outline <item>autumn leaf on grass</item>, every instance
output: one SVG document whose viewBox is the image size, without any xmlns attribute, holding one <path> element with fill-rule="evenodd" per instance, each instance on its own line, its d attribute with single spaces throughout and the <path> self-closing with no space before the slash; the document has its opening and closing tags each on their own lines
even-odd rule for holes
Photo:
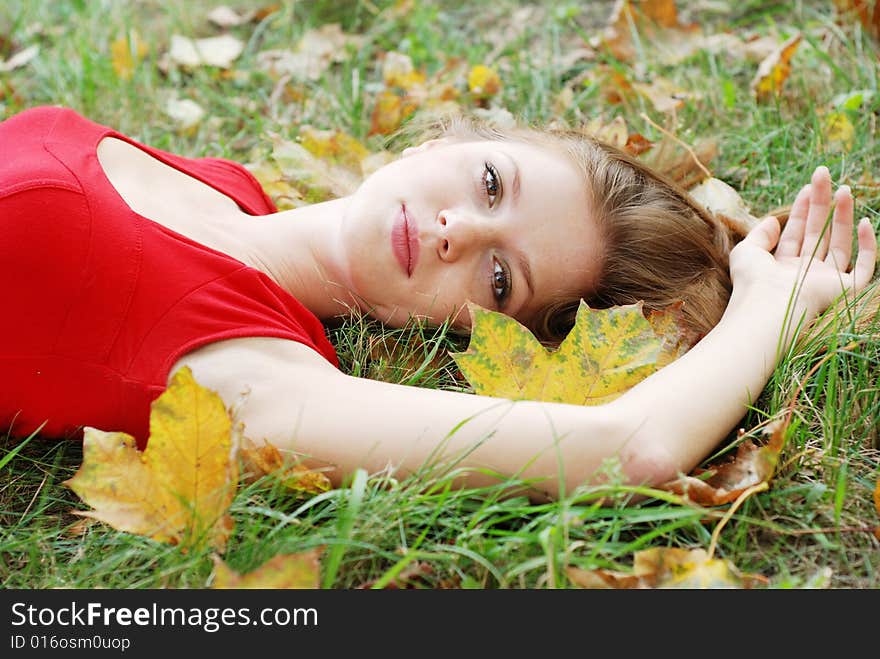
<svg viewBox="0 0 880 659">
<path fill-rule="evenodd" d="M 149 51 L 148 45 L 142 40 L 137 32 L 133 30 L 126 35 L 115 40 L 110 46 L 112 66 L 118 78 L 122 80 L 129 80 L 132 76 L 136 67 Z"/>
<path fill-rule="evenodd" d="M 506 398 L 549 401 L 586 405 L 596 405 L 612 400 L 671 360 L 688 348 L 674 324 L 665 324 L 665 330 L 676 334 L 670 337 L 660 336 L 654 329 L 662 317 L 657 313 L 651 322 L 642 314 L 642 303 L 595 310 L 581 300 L 574 326 L 556 351 L 545 349 L 528 329 L 509 316 L 469 303 L 472 322 L 472 329 L 467 351 L 451 355 L 476 393 Z"/>
<path fill-rule="evenodd" d="M 242 440 L 239 452 L 242 458 L 245 468 L 243 474 L 247 482 L 255 482 L 265 476 L 270 476 L 282 486 L 298 493 L 311 494 L 318 494 L 330 489 L 331 483 L 325 474 L 309 468 L 292 458 L 285 458 L 276 446 L 268 443 L 258 446 L 245 436 Z"/>
<path fill-rule="evenodd" d="M 144 452 L 138 450 L 132 437 L 124 433 L 85 428 L 83 444 L 83 462 L 75 475 L 64 483 L 95 510 L 75 513 L 102 521 L 119 530 L 147 536 L 159 541 L 191 547 L 207 544 L 222 552 L 232 527 L 232 519 L 226 512 L 232 500 L 238 480 L 237 462 L 231 458 L 231 419 L 219 396 L 195 382 L 189 367 L 176 372 L 169 386 L 152 404 L 149 441 Z"/>
<path fill-rule="evenodd" d="M 781 94 L 782 88 L 791 71 L 791 60 L 803 36 L 798 32 L 793 35 L 761 62 L 755 76 L 752 81 L 750 87 L 753 95 L 758 102 L 767 101 Z"/>
<path fill-rule="evenodd" d="M 725 182 L 717 178 L 711 177 L 705 179 L 688 191 L 692 198 L 712 213 L 726 225 L 743 236 L 759 223 L 759 219 L 752 214 L 749 207 L 735 189 Z"/>
<path fill-rule="evenodd" d="M 687 475 L 659 486 L 658 489 L 673 492 L 684 496 L 698 504 L 711 506 L 722 505 L 734 501 L 747 489 L 768 481 L 773 477 L 785 440 L 785 436 L 789 423 L 783 419 L 779 419 L 765 427 L 762 434 L 769 437 L 768 441 L 763 445 L 752 442 L 744 442 L 739 445 L 734 459 L 719 466 L 694 470 L 691 475 Z"/>
<path fill-rule="evenodd" d="M 320 558 L 323 548 L 318 548 L 296 554 L 278 554 L 256 569 L 245 574 L 240 574 L 229 568 L 220 557 L 214 555 L 215 573 L 214 582 L 211 588 L 218 589 L 316 589 L 320 587 Z"/>
<path fill-rule="evenodd" d="M 749 588 L 766 580 L 762 576 L 742 574 L 730 561 L 712 558 L 701 548 L 687 550 L 678 548 L 653 548 L 635 552 L 632 573 L 600 569 L 588 570 L 569 566 L 566 570 L 568 578 L 579 587 L 593 589 L 640 589 L 663 588 L 712 589 Z"/>
</svg>

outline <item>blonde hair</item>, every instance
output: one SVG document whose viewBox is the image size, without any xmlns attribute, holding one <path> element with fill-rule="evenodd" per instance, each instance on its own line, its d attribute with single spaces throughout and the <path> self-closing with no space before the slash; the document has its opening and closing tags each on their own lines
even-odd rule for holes
<svg viewBox="0 0 880 659">
<path fill-rule="evenodd" d="M 538 338 L 550 344 L 561 342 L 570 329 L 581 297 L 594 309 L 643 301 L 645 311 L 663 310 L 679 303 L 682 325 L 696 339 L 702 338 L 720 319 L 729 299 L 732 287 L 728 266 L 728 256 L 733 243 L 741 237 L 689 196 L 677 182 L 632 156 L 581 131 L 566 129 L 539 129 L 527 127 L 497 128 L 463 116 L 441 121 L 427 136 L 443 136 L 456 140 L 480 140 L 518 141 L 555 149 L 567 155 L 583 174 L 591 209 L 604 243 L 604 256 L 596 290 L 583 292 L 579 298 L 553 300 L 529 325 Z"/>
</svg>

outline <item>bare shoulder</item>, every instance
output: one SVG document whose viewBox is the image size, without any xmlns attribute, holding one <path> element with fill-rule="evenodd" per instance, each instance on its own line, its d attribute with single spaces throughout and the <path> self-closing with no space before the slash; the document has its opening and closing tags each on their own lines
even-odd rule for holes
<svg viewBox="0 0 880 659">
<path fill-rule="evenodd" d="M 280 385 L 342 376 L 341 372 L 316 351 L 301 343 L 285 339 L 266 337 L 244 337 L 212 343 L 187 354 L 175 363 L 169 372 L 169 380 L 182 366 L 189 366 L 196 380 L 202 385 L 218 392 L 227 404 L 231 404 L 236 400 L 257 390 L 276 387 Z"/>
</svg>

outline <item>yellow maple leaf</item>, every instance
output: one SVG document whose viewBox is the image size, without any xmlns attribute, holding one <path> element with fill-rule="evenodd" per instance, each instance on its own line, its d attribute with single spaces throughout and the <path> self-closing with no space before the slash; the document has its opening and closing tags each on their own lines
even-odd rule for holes
<svg viewBox="0 0 880 659">
<path fill-rule="evenodd" d="M 150 438 L 144 452 L 138 450 L 132 437 L 124 433 L 85 428 L 83 444 L 83 462 L 75 475 L 64 483 L 94 510 L 75 513 L 102 521 L 119 530 L 147 536 L 159 541 L 190 547 L 198 547 L 205 543 L 222 552 L 232 527 L 232 521 L 226 512 L 232 500 L 238 480 L 238 463 L 231 458 L 231 419 L 218 394 L 196 383 L 189 368 L 185 367 L 176 372 L 166 390 L 153 402 L 150 418 Z"/>
<path fill-rule="evenodd" d="M 791 71 L 791 60 L 803 36 L 798 32 L 793 35 L 762 61 L 750 86 L 752 93 L 758 102 L 766 101 L 781 94 L 782 88 Z"/>
<path fill-rule="evenodd" d="M 556 351 L 545 349 L 528 329 L 509 316 L 469 304 L 472 321 L 472 329 L 467 351 L 451 355 L 476 393 L 506 398 L 549 401 L 585 405 L 597 405 L 612 400 L 673 359 L 689 347 L 675 324 L 666 322 L 662 314 L 652 314 L 650 321 L 643 313 L 641 303 L 594 310 L 581 300 L 573 327 Z"/>
<path fill-rule="evenodd" d="M 243 575 L 232 570 L 217 556 L 213 557 L 215 565 L 215 576 L 212 588 L 217 589 L 316 589 L 320 587 L 320 564 L 319 559 L 323 548 L 318 548 L 296 554 L 281 554 L 275 556 L 256 569 Z"/>
</svg>

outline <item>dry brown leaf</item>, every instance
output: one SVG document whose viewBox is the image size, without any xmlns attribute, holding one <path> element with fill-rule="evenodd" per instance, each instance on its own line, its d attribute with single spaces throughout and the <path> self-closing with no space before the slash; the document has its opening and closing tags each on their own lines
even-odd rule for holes
<svg viewBox="0 0 880 659">
<path fill-rule="evenodd" d="M 286 488 L 301 494 L 318 494 L 329 490 L 332 486 L 327 476 L 321 472 L 308 468 L 288 453 L 282 454 L 278 448 L 266 442 L 259 446 L 247 437 L 242 439 L 239 453 L 244 464 L 243 475 L 246 482 L 255 482 L 267 475 Z"/>
<path fill-rule="evenodd" d="M 316 589 L 320 587 L 320 557 L 323 547 L 296 554 L 281 554 L 275 556 L 256 569 L 245 574 L 239 574 L 229 568 L 219 556 L 213 556 L 215 571 L 212 589 Z"/>
<path fill-rule="evenodd" d="M 783 86 L 791 71 L 791 60 L 802 38 L 802 34 L 798 31 L 783 43 L 779 47 L 760 63 L 757 72 L 750 85 L 751 92 L 758 102 L 765 102 L 779 96 L 782 90 Z"/>
<path fill-rule="evenodd" d="M 688 191 L 692 198 L 722 220 L 727 226 L 732 228 L 740 235 L 744 235 L 759 222 L 759 218 L 752 215 L 748 206 L 736 190 L 728 184 L 717 178 L 711 177 L 704 180 Z"/>
<path fill-rule="evenodd" d="M 657 111 L 663 113 L 673 112 L 683 107 L 686 99 L 692 98 L 693 95 L 669 80 L 664 78 L 657 77 L 650 83 L 632 82 L 632 87 L 640 94 L 649 100 Z"/>
<path fill-rule="evenodd" d="M 134 438 L 128 435 L 85 428 L 83 443 L 83 462 L 75 475 L 63 483 L 94 509 L 75 513 L 102 521 L 119 530 L 147 536 L 159 541 L 190 547 L 206 543 L 222 552 L 232 527 L 232 519 L 227 513 L 238 482 L 238 462 L 232 459 L 231 420 L 218 394 L 198 385 L 187 366 L 176 372 L 166 390 L 152 403 L 149 441 L 144 452 L 138 451 Z"/>
<path fill-rule="evenodd" d="M 749 588 L 757 582 L 765 582 L 764 578 L 757 575 L 743 575 L 731 562 L 709 557 L 706 551 L 700 548 L 687 550 L 678 548 L 652 548 L 635 553 L 632 573 L 600 569 L 588 570 L 572 567 L 566 568 L 566 574 L 574 584 L 583 588 L 641 589 L 650 588 L 689 588 L 694 589 Z"/>
<path fill-rule="evenodd" d="M 762 434 L 770 437 L 766 444 L 758 445 L 752 442 L 744 442 L 739 445 L 734 459 L 718 466 L 707 469 L 697 469 L 691 474 L 660 485 L 659 489 L 679 494 L 700 505 L 717 506 L 735 501 L 745 490 L 763 482 L 769 482 L 773 475 L 784 444 L 788 421 L 783 418 L 766 425 Z"/>
</svg>

